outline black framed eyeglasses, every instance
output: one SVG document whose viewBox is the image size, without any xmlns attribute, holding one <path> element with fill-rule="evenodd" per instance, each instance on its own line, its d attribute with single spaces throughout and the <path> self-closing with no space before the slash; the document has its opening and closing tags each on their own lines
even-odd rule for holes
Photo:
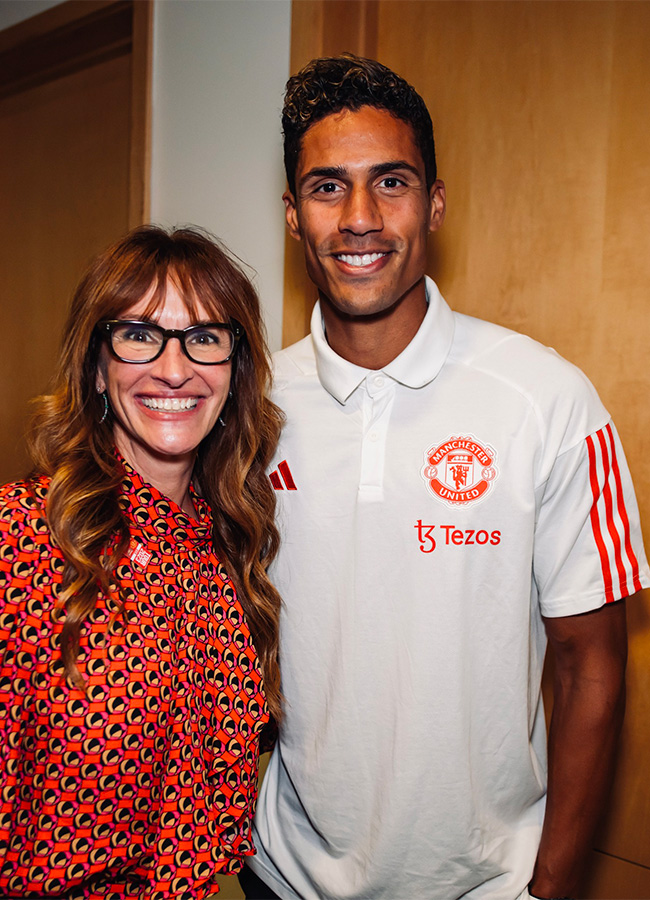
<svg viewBox="0 0 650 900">
<path fill-rule="evenodd" d="M 204 365 L 218 365 L 228 362 L 233 356 L 243 332 L 240 324 L 233 320 L 229 323 L 208 323 L 190 326 L 184 329 L 165 329 L 151 322 L 135 320 L 118 320 L 99 321 L 97 328 L 100 334 L 107 338 L 108 346 L 113 356 L 122 362 L 139 364 L 152 362 L 162 354 L 168 341 L 173 338 L 178 339 L 185 354 L 191 361 Z"/>
</svg>

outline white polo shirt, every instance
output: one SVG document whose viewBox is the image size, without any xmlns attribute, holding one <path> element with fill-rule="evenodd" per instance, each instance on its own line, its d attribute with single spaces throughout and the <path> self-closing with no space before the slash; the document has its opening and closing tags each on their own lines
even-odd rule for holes
<svg viewBox="0 0 650 900">
<path fill-rule="evenodd" d="M 428 313 L 409 347 L 381 371 L 366 371 L 336 356 L 325 340 L 318 305 L 313 312 L 311 336 L 278 354 L 274 398 L 288 416 L 270 477 L 277 490 L 282 547 L 271 574 L 285 601 L 281 625 L 281 662 L 287 715 L 262 788 L 254 829 L 258 853 L 250 865 L 282 898 L 399 900 L 514 899 L 529 881 L 538 847 L 546 787 L 545 731 L 539 691 L 546 641 L 541 616 L 565 616 L 591 610 L 650 585 L 634 495 L 622 449 L 608 415 L 585 376 L 551 350 L 506 329 L 452 312 L 427 278 Z"/>
</svg>

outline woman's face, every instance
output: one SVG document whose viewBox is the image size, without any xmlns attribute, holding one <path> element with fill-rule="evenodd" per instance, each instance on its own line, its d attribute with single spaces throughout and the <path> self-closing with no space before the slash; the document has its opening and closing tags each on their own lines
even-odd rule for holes
<svg viewBox="0 0 650 900">
<path fill-rule="evenodd" d="M 215 365 L 202 365 L 194 362 L 186 356 L 178 339 L 169 339 L 160 357 L 149 363 L 125 363 L 114 358 L 105 343 L 100 352 L 96 385 L 98 392 L 106 390 L 114 420 L 114 434 L 116 446 L 125 459 L 141 474 L 154 484 L 168 479 L 172 471 L 182 475 L 191 470 L 199 444 L 215 425 L 228 396 L 231 376 L 231 362 Z M 168 280 L 164 305 L 154 313 L 152 321 L 166 329 L 182 329 L 193 325 L 183 299 L 173 281 Z M 154 288 L 119 318 L 142 320 Z M 198 324 L 214 320 L 201 304 L 197 303 Z"/>
</svg>

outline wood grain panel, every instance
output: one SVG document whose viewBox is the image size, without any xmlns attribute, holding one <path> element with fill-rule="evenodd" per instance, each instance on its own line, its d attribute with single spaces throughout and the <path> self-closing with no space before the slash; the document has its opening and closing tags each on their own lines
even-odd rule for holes
<svg viewBox="0 0 650 900">
<path fill-rule="evenodd" d="M 65 27 L 48 28 L 37 35 L 29 22 L 23 22 L 7 30 L 0 39 L 0 96 L 30 88 L 86 67 L 92 63 L 106 60 L 129 53 L 131 48 L 133 5 L 129 0 L 121 0 L 108 4 L 102 2 L 96 3 L 91 1 L 82 15 L 67 21 Z M 31 30 L 30 41 L 16 40 L 16 35 L 22 35 L 26 27 Z"/>
<path fill-rule="evenodd" d="M 3 146 L 2 205 L 13 213 L 0 219 L 0 255 L 2 326 L 0 330 L 0 416 L 5 434 L 0 447 L 0 476 L 3 482 L 23 474 L 27 462 L 22 439 L 28 412 L 28 400 L 45 389 L 52 374 L 60 342 L 61 329 L 72 290 L 91 257 L 128 228 L 129 104 L 122 101 L 130 92 L 130 64 L 127 55 L 5 99 L 0 107 L 0 142 Z"/>
<path fill-rule="evenodd" d="M 132 28 L 130 121 L 129 178 L 129 209 L 128 220 L 130 229 L 149 220 L 150 200 L 152 86 L 153 28 L 153 0 L 139 0 L 133 7 Z"/>
<path fill-rule="evenodd" d="M 435 3 L 435 15 L 422 27 L 428 4 L 383 3 L 380 36 L 383 57 L 399 57 L 400 36 L 418 32 L 418 44 L 398 70 L 419 87 L 432 111 L 437 135 L 440 174 L 447 182 L 449 197 L 448 217 L 439 239 L 442 272 L 435 272 L 457 309 L 497 320 L 547 341 L 558 336 L 556 299 L 563 298 L 562 330 L 571 336 L 577 329 L 580 298 L 598 287 L 604 211 L 604 160 L 594 158 L 593 148 L 607 146 L 607 114 L 602 110 L 601 91 L 608 67 L 607 27 L 613 16 L 609 3 L 589 6 L 591 45 L 582 54 L 585 38 L 584 4 L 530 3 L 441 3 Z"/>
<path fill-rule="evenodd" d="M 650 869 L 638 865 L 630 862 L 595 852 L 590 862 L 586 896 L 594 900 L 648 900 L 650 896 Z"/>
<path fill-rule="evenodd" d="M 650 536 L 650 373 L 640 362 L 650 341 L 650 221 L 650 3 L 509 3 L 387 3 L 380 4 L 379 57 L 419 87 L 433 114 L 441 175 L 447 182 L 449 206 L 446 224 L 433 243 L 430 270 L 454 308 L 522 331 L 553 347 L 588 373 L 617 422 L 634 476 L 648 543 Z M 647 781 L 650 691 L 646 660 L 650 651 L 648 599 L 630 604 L 629 701 L 619 767 L 609 814 L 597 845 L 601 850 L 649 866 L 650 786 Z M 611 897 L 629 896 L 623 887 Z"/>
<path fill-rule="evenodd" d="M 290 61 L 291 73 L 295 73 L 314 57 L 336 55 L 347 51 L 364 56 L 375 56 L 377 49 L 377 32 L 380 0 L 300 0 L 292 4 L 291 45 Z"/>
<path fill-rule="evenodd" d="M 28 463 L 22 439 L 30 398 L 46 389 L 53 369 L 70 294 L 91 256 L 148 216 L 148 157 L 151 0 L 107 2 L 103 0 L 71 0 L 4 31 L 0 36 L 0 67 L 3 71 L 4 96 L 0 103 L 0 143 L 4 149 L 0 185 L 3 201 L 3 216 L 0 220 L 0 414 L 4 435 L 0 447 L 0 477 L 3 482 L 23 474 Z"/>
<path fill-rule="evenodd" d="M 291 72 L 295 73 L 314 57 L 334 55 L 347 51 L 366 56 L 376 57 L 379 0 L 301 0 L 292 4 Z M 317 293 L 306 273 L 302 248 L 299 243 L 287 236 L 285 243 L 285 263 L 283 325 L 283 347 L 303 337 L 309 330 L 310 315 Z"/>
<path fill-rule="evenodd" d="M 605 211 L 603 239 L 601 295 L 596 300 L 594 352 L 586 363 L 601 392 L 604 402 L 613 412 L 629 456 L 640 501 L 645 528 L 646 546 L 650 547 L 650 375 L 645 363 L 650 345 L 650 51 L 650 3 L 614 3 L 611 88 L 608 98 L 610 116 L 607 140 Z"/>
<path fill-rule="evenodd" d="M 596 841 L 597 849 L 650 868 L 650 843 L 648 839 L 650 828 L 650 784 L 648 776 L 649 759 L 650 683 L 650 592 L 644 591 L 642 597 L 628 603 L 629 657 L 627 681 L 628 689 L 627 709 L 616 776 L 607 815 Z"/>
<path fill-rule="evenodd" d="M 216 882 L 219 886 L 219 896 L 220 900 L 244 900 L 244 895 L 239 883 L 236 875 L 226 876 L 228 875 L 217 875 Z"/>
<path fill-rule="evenodd" d="M 379 56 L 418 87 L 431 108 L 436 128 L 440 174 L 447 182 L 449 206 L 445 226 L 432 242 L 431 271 L 454 308 L 507 325 L 552 346 L 583 369 L 594 382 L 620 429 L 639 491 L 647 539 L 650 535 L 650 468 L 645 463 L 650 445 L 650 373 L 638 363 L 650 341 L 648 222 L 650 214 L 650 53 L 650 3 L 575 3 L 387 2 L 380 3 Z"/>
</svg>

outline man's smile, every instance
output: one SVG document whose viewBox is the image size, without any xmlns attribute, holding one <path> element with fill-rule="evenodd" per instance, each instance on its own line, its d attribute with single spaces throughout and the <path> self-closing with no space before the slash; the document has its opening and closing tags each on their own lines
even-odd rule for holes
<svg viewBox="0 0 650 900">
<path fill-rule="evenodd" d="M 359 268 L 369 266 L 388 254 L 384 252 L 372 252 L 374 253 L 354 254 L 346 254 L 342 253 L 338 254 L 334 254 L 335 258 L 353 267 Z"/>
<path fill-rule="evenodd" d="M 303 135 L 296 174 L 298 197 L 285 191 L 284 199 L 289 233 L 303 244 L 308 274 L 318 289 L 330 346 L 340 355 L 357 351 L 343 348 L 351 335 L 337 331 L 335 319 L 339 317 L 345 329 L 350 315 L 385 330 L 390 317 L 390 336 L 364 343 L 364 347 L 382 348 L 379 354 L 363 355 L 366 367 L 381 367 L 385 356 L 398 355 L 417 330 L 427 309 L 424 278 L 427 256 L 427 237 L 441 223 L 444 210 L 444 186 L 436 182 L 428 189 L 424 161 L 412 129 L 385 110 L 366 105 L 357 111 L 345 110 L 318 119 Z M 377 321 L 371 317 L 384 313 Z"/>
</svg>

